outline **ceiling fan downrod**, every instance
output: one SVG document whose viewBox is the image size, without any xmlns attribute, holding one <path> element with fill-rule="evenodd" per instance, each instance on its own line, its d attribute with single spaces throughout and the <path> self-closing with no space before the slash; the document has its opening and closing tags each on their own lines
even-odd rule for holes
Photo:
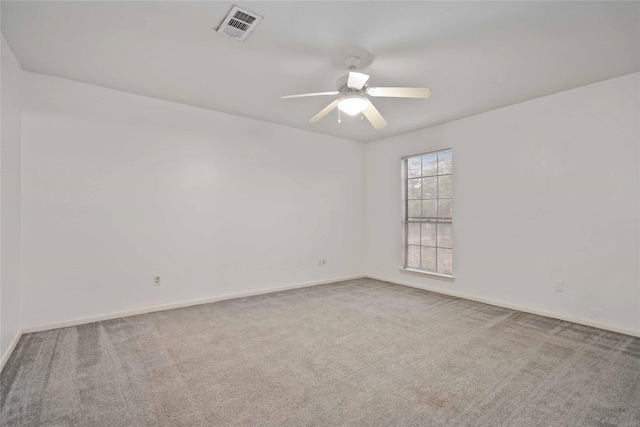
<svg viewBox="0 0 640 427">
<path fill-rule="evenodd" d="M 356 70 L 360 64 L 360 58 L 355 56 L 352 56 L 345 58 L 345 64 L 350 71 Z"/>
</svg>

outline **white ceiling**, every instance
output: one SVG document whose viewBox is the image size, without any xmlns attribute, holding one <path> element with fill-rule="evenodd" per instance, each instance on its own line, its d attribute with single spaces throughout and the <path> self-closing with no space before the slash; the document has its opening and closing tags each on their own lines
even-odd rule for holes
<svg viewBox="0 0 640 427">
<path fill-rule="evenodd" d="M 366 142 L 441 123 L 640 70 L 640 2 L 270 2 L 160 2 L 152 1 L 108 2 L 2 2 L 2 32 L 25 70 L 239 115 L 329 135 Z M 428 86 L 434 94 L 427 100 L 374 98 L 375 104 L 390 124 L 378 132 L 359 118 L 344 117 L 340 125 L 335 111 L 316 124 L 307 121 L 334 98 L 328 97 L 280 100 L 280 95 L 335 90 L 335 80 L 345 74 L 344 57 L 352 55 L 362 56 L 372 86 Z M 227 38 L 215 31 L 234 3 L 265 17 L 244 43 Z"/>
</svg>

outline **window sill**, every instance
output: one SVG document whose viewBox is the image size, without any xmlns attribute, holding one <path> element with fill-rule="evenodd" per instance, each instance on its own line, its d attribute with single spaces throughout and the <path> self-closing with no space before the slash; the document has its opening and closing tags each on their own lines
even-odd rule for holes
<svg viewBox="0 0 640 427">
<path fill-rule="evenodd" d="M 401 273 L 408 274 L 430 278 L 449 282 L 453 282 L 456 278 L 452 275 L 443 274 L 408 268 L 401 268 L 399 269 Z"/>
</svg>

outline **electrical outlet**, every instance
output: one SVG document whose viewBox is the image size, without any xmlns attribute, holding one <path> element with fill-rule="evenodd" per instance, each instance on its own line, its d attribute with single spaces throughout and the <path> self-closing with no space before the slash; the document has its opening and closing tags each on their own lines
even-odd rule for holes
<svg viewBox="0 0 640 427">
<path fill-rule="evenodd" d="M 154 276 L 153 279 L 153 285 L 156 286 L 160 286 L 161 284 L 161 280 L 160 276 Z"/>
<path fill-rule="evenodd" d="M 562 280 L 555 280 L 555 292 L 562 293 L 563 291 L 563 285 L 564 285 Z"/>
</svg>

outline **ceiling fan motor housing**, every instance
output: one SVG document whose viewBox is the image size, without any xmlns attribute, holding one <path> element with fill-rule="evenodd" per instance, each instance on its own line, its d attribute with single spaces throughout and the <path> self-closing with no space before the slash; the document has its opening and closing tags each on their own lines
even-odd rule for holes
<svg viewBox="0 0 640 427">
<path fill-rule="evenodd" d="M 336 83 L 336 87 L 338 91 L 342 94 L 364 94 L 369 86 L 368 84 L 365 84 L 360 90 L 349 88 L 347 84 L 349 75 L 345 75 L 337 79 Z"/>
</svg>

